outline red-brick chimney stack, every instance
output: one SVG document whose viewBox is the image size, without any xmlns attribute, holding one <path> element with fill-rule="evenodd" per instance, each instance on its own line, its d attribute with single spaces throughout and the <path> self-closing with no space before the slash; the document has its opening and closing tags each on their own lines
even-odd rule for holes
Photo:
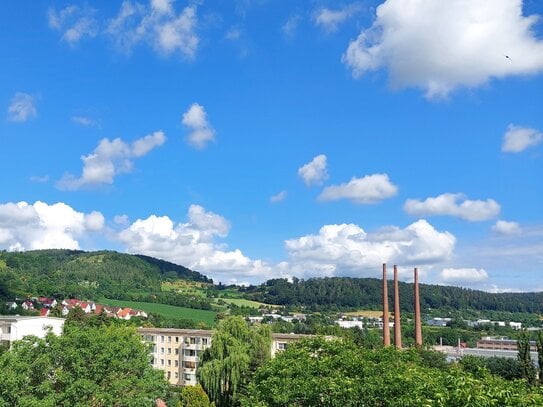
<svg viewBox="0 0 543 407">
<path fill-rule="evenodd" d="M 383 265 L 383 343 L 384 347 L 390 346 L 390 335 L 389 320 L 388 297 L 387 277 L 387 273 L 386 262 Z"/>
<path fill-rule="evenodd" d="M 399 290 L 397 265 L 394 265 L 394 344 L 397 349 L 401 349 L 402 347 L 401 331 L 400 314 Z"/>
<path fill-rule="evenodd" d="M 422 347 L 422 335 L 421 318 L 420 303 L 419 288 L 418 269 L 414 267 L 414 284 L 415 318 L 415 345 L 418 347 Z"/>
</svg>

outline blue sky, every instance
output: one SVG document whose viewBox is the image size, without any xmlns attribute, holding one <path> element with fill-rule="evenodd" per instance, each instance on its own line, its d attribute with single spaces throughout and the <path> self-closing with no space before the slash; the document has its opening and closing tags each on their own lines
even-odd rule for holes
<svg viewBox="0 0 543 407">
<path fill-rule="evenodd" d="M 88 250 L 107 249 L 152 255 L 190 267 L 223 282 L 256 283 L 274 277 L 379 276 L 382 262 L 398 263 L 403 280 L 410 281 L 412 267 L 420 267 L 422 282 L 457 285 L 493 291 L 516 290 L 543 290 L 543 23 L 543 3 L 532 0 L 423 1 L 400 0 L 348 2 L 304 1 L 140 1 L 113 2 L 13 1 L 5 2 L 1 22 L 0 105 L 4 111 L 0 126 L 0 249 L 23 250 L 57 247 Z"/>
</svg>

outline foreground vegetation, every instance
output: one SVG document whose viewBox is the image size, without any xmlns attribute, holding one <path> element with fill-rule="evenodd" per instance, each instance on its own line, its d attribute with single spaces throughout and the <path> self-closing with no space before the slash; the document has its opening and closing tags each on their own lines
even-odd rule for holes
<svg viewBox="0 0 543 407">
<path fill-rule="evenodd" d="M 112 325 L 90 326 L 73 326 L 67 325 L 61 337 L 50 333 L 42 340 L 32 336 L 13 344 L 13 349 L 0 355 L 0 407 L 25 406 L 55 407 L 60 406 L 102 407 L 109 406 L 153 406 L 155 398 L 168 396 L 168 385 L 162 372 L 154 370 L 149 363 L 148 351 L 133 328 Z"/>
<path fill-rule="evenodd" d="M 543 406 L 543 392 L 541 387 L 530 387 L 525 380 L 507 381 L 482 370 L 475 376 L 456 365 L 448 367 L 436 363 L 436 359 L 425 356 L 423 352 L 414 348 L 398 352 L 393 348 L 370 350 L 360 348 L 348 341 L 329 340 L 315 338 L 294 344 L 281 354 L 258 369 L 241 404 L 248 407 L 262 406 L 365 406 L 372 407 L 393 406 L 404 407 L 437 406 L 475 406 L 479 407 L 494 406 Z"/>
</svg>

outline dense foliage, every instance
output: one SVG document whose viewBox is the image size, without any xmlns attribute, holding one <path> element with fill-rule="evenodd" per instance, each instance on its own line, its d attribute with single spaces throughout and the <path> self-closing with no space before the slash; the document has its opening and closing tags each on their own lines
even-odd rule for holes
<svg viewBox="0 0 543 407">
<path fill-rule="evenodd" d="M 529 388 L 524 381 L 506 381 L 488 373 L 475 377 L 455 366 L 449 368 L 433 367 L 434 360 L 425 356 L 417 349 L 398 351 L 392 348 L 370 350 L 361 348 L 349 341 L 328 340 L 318 338 L 300 342 L 291 346 L 284 352 L 258 369 L 249 387 L 247 396 L 242 400 L 242 406 L 335 406 L 339 407 L 356 406 L 378 407 L 391 406 L 411 407 L 430 406 L 481 406 L 543 406 L 543 393 L 539 387 Z"/>
<path fill-rule="evenodd" d="M 271 333 L 268 327 L 264 325 L 254 326 L 249 326 L 241 317 L 237 316 L 222 320 L 214 332 L 211 346 L 205 350 L 201 356 L 197 372 L 198 380 L 211 399 L 216 403 L 217 407 L 235 406 L 239 404 L 239 397 L 245 393 L 246 385 L 251 378 L 255 370 L 270 358 L 271 344 Z"/>
<path fill-rule="evenodd" d="M 271 304 L 286 305 L 301 305 L 318 309 L 364 308 L 369 309 L 380 309 L 382 302 L 382 281 L 378 279 L 333 277 L 334 278 L 314 278 L 306 280 L 294 279 L 291 283 L 285 279 L 272 279 L 259 286 L 245 289 L 246 298 Z M 517 312 L 543 313 L 543 292 L 535 293 L 492 293 L 456 287 L 421 284 L 420 289 L 421 308 L 426 309 L 438 309 L 449 308 L 459 310 L 466 309 Z M 407 311 L 413 311 L 414 297 L 412 284 L 399 282 L 401 309 Z M 389 290 L 389 301 L 392 302 L 393 290 Z"/>
<path fill-rule="evenodd" d="M 0 251 L 0 299 L 12 299 L 16 296 L 39 295 L 45 296 L 56 295 L 60 297 L 89 298 L 103 297 L 120 299 L 129 296 L 147 295 L 161 292 L 161 281 L 180 278 L 204 282 L 211 282 L 208 278 L 199 273 L 175 264 L 145 256 L 137 256 L 108 251 L 90 252 L 67 250 L 41 250 L 39 251 L 15 252 Z"/>
<path fill-rule="evenodd" d="M 162 372 L 154 370 L 149 362 L 148 351 L 134 329 L 112 325 L 108 326 L 86 326 L 82 324 L 72 323 L 60 337 L 50 333 L 43 339 L 30 336 L 21 341 L 15 342 L 12 349 L 0 355 L 0 406 L 38 406 L 42 407 L 71 406 L 92 407 L 113 406 L 152 406 L 156 397 L 165 397 L 169 388 Z"/>
</svg>

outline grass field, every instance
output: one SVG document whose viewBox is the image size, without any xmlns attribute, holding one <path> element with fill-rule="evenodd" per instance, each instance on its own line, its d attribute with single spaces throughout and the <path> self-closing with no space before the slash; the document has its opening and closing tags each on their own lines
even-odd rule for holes
<svg viewBox="0 0 543 407">
<path fill-rule="evenodd" d="M 263 306 L 268 307 L 275 307 L 277 306 L 265 304 L 260 302 L 248 300 L 247 299 L 235 298 L 220 298 L 220 299 L 221 300 L 229 304 L 234 304 L 238 306 L 245 306 L 255 308 L 259 308 Z M 219 299 L 216 299 L 217 302 Z"/>
<path fill-rule="evenodd" d="M 108 299 L 105 298 L 96 302 L 106 305 L 122 307 L 128 307 L 142 310 L 148 313 L 152 312 L 162 315 L 167 318 L 186 319 L 192 320 L 198 322 L 203 322 L 211 328 L 214 324 L 216 312 L 207 310 L 194 309 L 169 305 L 143 302 L 127 301 Z"/>
<path fill-rule="evenodd" d="M 186 280 L 179 280 L 172 282 L 168 281 L 162 282 L 161 287 L 162 291 L 174 291 L 181 294 L 187 295 L 191 295 L 197 297 L 205 297 L 205 289 L 209 284 L 199 282 L 195 282 Z"/>
<path fill-rule="evenodd" d="M 370 310 L 356 310 L 358 311 L 349 312 L 345 312 L 345 315 L 352 316 L 371 318 L 377 318 L 381 317 L 383 313 L 382 311 Z"/>
</svg>

